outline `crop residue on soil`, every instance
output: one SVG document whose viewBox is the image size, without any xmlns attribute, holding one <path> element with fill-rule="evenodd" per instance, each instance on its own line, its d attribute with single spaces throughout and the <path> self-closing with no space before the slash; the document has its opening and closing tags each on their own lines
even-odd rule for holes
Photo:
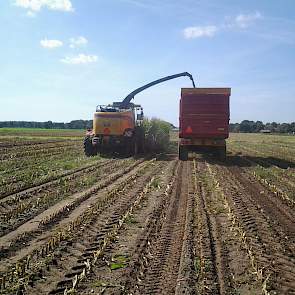
<svg viewBox="0 0 295 295">
<path fill-rule="evenodd" d="M 294 137 L 238 134 L 230 136 L 228 158 L 224 164 L 211 158 L 197 155 L 189 161 L 183 162 L 178 160 L 175 153 L 165 157 L 134 158 L 84 157 L 80 140 L 61 137 L 30 137 L 21 139 L 10 136 L 0 138 L 0 175 L 1 179 L 0 198 L 0 294 L 295 294 L 295 215 L 294 211 L 295 195 L 295 164 Z"/>
</svg>

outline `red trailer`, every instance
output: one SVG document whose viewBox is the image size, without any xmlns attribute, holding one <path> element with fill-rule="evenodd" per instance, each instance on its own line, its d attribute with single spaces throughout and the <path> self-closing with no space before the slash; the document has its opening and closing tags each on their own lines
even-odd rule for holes
<svg viewBox="0 0 295 295">
<path fill-rule="evenodd" d="M 189 151 L 213 153 L 221 160 L 225 160 L 226 156 L 226 143 L 225 139 L 229 137 L 229 99 L 231 92 L 230 88 L 181 88 L 180 113 L 179 121 L 180 125 L 179 138 L 179 160 L 187 160 Z"/>
</svg>

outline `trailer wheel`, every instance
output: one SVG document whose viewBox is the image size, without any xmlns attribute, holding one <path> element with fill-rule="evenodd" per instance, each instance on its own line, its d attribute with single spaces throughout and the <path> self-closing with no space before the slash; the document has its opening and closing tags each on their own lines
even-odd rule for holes
<svg viewBox="0 0 295 295">
<path fill-rule="evenodd" d="M 88 136 L 84 138 L 84 152 L 87 157 L 93 156 L 97 154 L 97 150 L 92 144 L 91 138 Z"/>
<path fill-rule="evenodd" d="M 186 161 L 188 160 L 188 151 L 185 147 L 180 145 L 179 148 L 179 160 Z"/>
<path fill-rule="evenodd" d="M 220 146 L 216 152 L 216 155 L 218 159 L 219 160 L 224 162 L 225 160 L 226 162 L 226 146 L 222 146 L 221 148 Z"/>
</svg>

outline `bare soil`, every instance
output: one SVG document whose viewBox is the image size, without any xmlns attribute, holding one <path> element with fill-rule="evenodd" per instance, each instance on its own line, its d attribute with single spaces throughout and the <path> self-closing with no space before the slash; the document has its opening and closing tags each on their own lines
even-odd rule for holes
<svg viewBox="0 0 295 295">
<path fill-rule="evenodd" d="M 5 215 L 9 212 L 16 212 L 0 238 L 0 294 L 193 294 L 265 294 L 295 294 L 295 215 L 292 201 L 286 199 L 290 191 L 277 191 L 281 184 L 278 177 L 272 178 L 278 183 L 266 181 L 253 170 L 267 162 L 274 175 L 289 173 L 284 179 L 288 181 L 287 186 L 292 187 L 294 179 L 284 159 L 272 162 L 268 159 L 249 157 L 237 153 L 230 154 L 225 164 L 210 158 L 198 156 L 190 161 L 180 162 L 174 154 L 156 159 L 139 159 L 131 161 L 105 159 L 60 176 L 69 186 L 68 194 L 60 194 L 58 178 L 43 184 L 2 198 L 0 212 Z M 15 211 L 20 205 L 31 204 L 46 197 L 46 192 L 55 200 L 47 206 L 39 206 L 37 210 L 27 210 L 29 215 L 23 216 Z M 83 188 L 77 185 L 87 175 L 94 178 L 94 183 Z M 16 146 L 12 143 L 2 146 L 13 150 Z M 51 148 L 52 141 L 44 144 Z M 39 149 L 44 143 L 38 143 Z M 277 163 L 272 169 L 271 163 Z M 66 144 L 61 140 L 60 145 Z"/>
</svg>

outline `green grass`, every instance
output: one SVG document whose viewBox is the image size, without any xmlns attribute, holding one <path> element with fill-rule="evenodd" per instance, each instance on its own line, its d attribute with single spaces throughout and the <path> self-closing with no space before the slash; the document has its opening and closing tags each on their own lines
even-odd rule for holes
<svg viewBox="0 0 295 295">
<path fill-rule="evenodd" d="M 36 137 L 34 136 L 40 137 L 38 136 L 45 137 L 65 137 L 72 136 L 77 137 L 84 136 L 85 132 L 85 130 L 77 129 L 52 129 L 32 128 L 0 128 L 0 136 L 25 136 Z"/>
<path fill-rule="evenodd" d="M 286 147 L 293 146 L 294 148 L 295 142 L 295 136 L 293 135 L 286 135 L 268 134 L 246 133 L 230 133 L 229 143 L 236 143 L 238 142 L 242 144 L 253 145 L 276 146 L 274 147 L 288 146 Z"/>
<path fill-rule="evenodd" d="M 295 162 L 295 136 L 293 135 L 262 134 L 233 133 L 232 133 L 231 133 L 228 141 L 227 142 L 229 150 L 231 147 L 237 149 L 244 153 L 248 154 L 251 156 L 256 156 L 265 158 L 270 157 L 287 160 L 288 161 Z"/>
<path fill-rule="evenodd" d="M 28 186 L 35 185 L 51 179 L 69 170 L 73 170 L 80 167 L 96 162 L 100 158 L 99 156 L 88 158 L 84 156 L 82 130 L 46 129 L 18 128 L 0 128 L 0 142 L 4 145 L 3 150 L 3 154 L 8 154 L 8 156 L 0 165 L 0 182 L 1 184 L 0 195 L 13 191 L 17 189 L 22 189 Z M 47 149 L 47 145 L 39 145 L 39 150 L 35 148 L 34 143 L 38 143 L 42 142 L 46 143 L 54 141 L 73 142 L 62 149 Z M 6 144 L 11 145 L 17 142 L 17 146 L 6 148 Z M 29 151 L 28 155 L 21 156 L 25 151 Z M 9 158 L 9 153 L 18 157 Z M 54 154 L 60 150 L 61 154 Z M 43 147 L 45 149 L 43 154 L 42 152 Z M 57 148 L 60 145 L 56 144 Z M 2 150 L 0 146 L 0 153 Z M 33 143 L 32 145 L 28 144 Z"/>
<path fill-rule="evenodd" d="M 295 195 L 294 191 L 295 183 L 295 175 L 294 171 L 295 165 L 295 135 L 263 134 L 231 133 L 228 142 L 228 150 L 234 154 L 239 153 L 239 157 L 244 158 L 250 161 L 251 165 L 244 167 L 244 170 L 251 174 L 255 173 L 260 178 L 265 181 L 271 186 L 287 195 L 288 199 L 295 200 Z M 267 185 L 265 189 L 269 189 Z"/>
</svg>

